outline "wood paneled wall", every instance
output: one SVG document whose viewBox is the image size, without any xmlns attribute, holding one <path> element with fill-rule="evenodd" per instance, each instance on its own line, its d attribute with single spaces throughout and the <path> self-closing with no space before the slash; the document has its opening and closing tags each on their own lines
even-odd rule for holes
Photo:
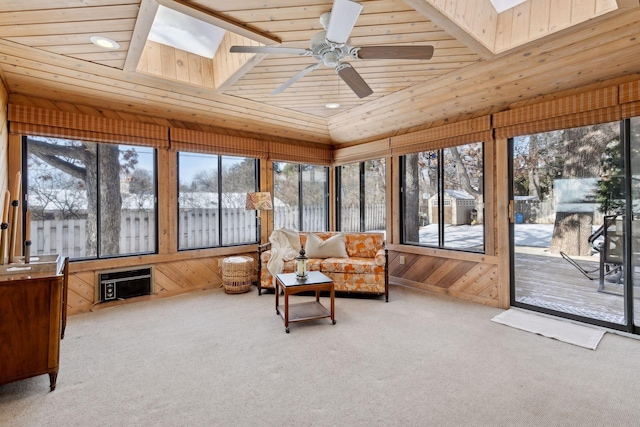
<svg viewBox="0 0 640 427">
<path fill-rule="evenodd" d="M 150 41 L 147 41 L 142 52 L 138 66 L 137 71 L 140 72 L 158 76 L 168 79 L 214 89 L 214 80 L 213 61 L 204 57 L 158 43 Z"/>
<path fill-rule="evenodd" d="M 154 255 L 116 260 L 104 260 L 72 263 L 69 280 L 68 303 L 68 314 L 75 314 L 120 304 L 128 302 L 167 297 L 195 291 L 215 288 L 222 286 L 221 262 L 226 255 L 219 253 L 214 256 L 214 250 L 208 251 L 191 251 L 170 256 Z M 151 265 L 154 269 L 154 295 L 135 298 L 128 301 L 116 301 L 94 305 L 96 277 L 97 272 L 106 269 L 137 266 L 140 265 Z M 255 249 L 242 254 L 256 258 Z M 239 248 L 229 252 L 227 255 L 238 255 Z M 249 249 L 245 247 L 239 251 Z"/>
<path fill-rule="evenodd" d="M 5 191 L 9 188 L 8 185 L 8 127 L 7 117 L 8 99 L 9 97 L 2 81 L 2 76 L 0 76 L 0 194 L 4 195 Z"/>
<path fill-rule="evenodd" d="M 498 298 L 500 293 L 499 268 L 494 259 L 489 262 L 483 262 L 472 259 L 458 259 L 454 253 L 449 257 L 442 255 L 426 255 L 409 253 L 404 251 L 392 251 L 390 255 L 390 273 L 393 277 L 392 282 L 435 292 L 447 294 L 451 296 L 476 302 L 495 307 L 499 306 Z M 400 264 L 400 257 L 404 258 L 404 264 Z"/>
</svg>

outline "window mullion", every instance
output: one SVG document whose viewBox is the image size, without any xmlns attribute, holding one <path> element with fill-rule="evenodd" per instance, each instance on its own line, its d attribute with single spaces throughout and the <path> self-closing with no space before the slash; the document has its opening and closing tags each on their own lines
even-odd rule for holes
<svg viewBox="0 0 640 427">
<path fill-rule="evenodd" d="M 438 214 L 439 218 L 438 225 L 438 247 L 441 248 L 444 246 L 444 240 L 445 208 L 444 173 L 444 150 L 441 149 L 437 151 L 438 161 Z"/>
<path fill-rule="evenodd" d="M 363 232 L 365 231 L 365 162 L 361 162 L 359 166 L 360 173 L 359 178 L 360 207 L 359 211 L 360 219 L 360 231 Z"/>
</svg>

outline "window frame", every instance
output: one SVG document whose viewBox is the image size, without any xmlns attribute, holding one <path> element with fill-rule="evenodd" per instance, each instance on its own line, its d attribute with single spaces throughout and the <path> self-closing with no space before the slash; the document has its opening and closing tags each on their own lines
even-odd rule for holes
<svg viewBox="0 0 640 427">
<path fill-rule="evenodd" d="M 406 234 L 406 205 L 405 201 L 406 175 L 407 171 L 406 160 L 408 155 L 417 155 L 424 152 L 433 152 L 437 153 L 437 183 L 438 217 L 444 219 L 445 217 L 445 170 L 444 163 L 445 150 L 473 144 L 481 144 L 482 152 L 482 166 L 481 177 L 482 175 L 483 200 L 485 195 L 486 178 L 485 169 L 486 164 L 485 157 L 486 153 L 484 141 L 464 143 L 433 149 L 424 148 L 424 150 L 399 156 L 400 176 L 399 190 L 400 190 L 400 244 L 409 246 L 422 247 L 475 254 L 486 254 L 486 222 L 482 223 L 483 231 L 482 250 L 472 250 L 468 248 L 451 247 L 446 245 L 445 232 L 445 226 L 447 225 L 443 219 L 438 221 L 438 245 L 417 242 L 407 241 Z M 482 202 L 483 218 L 484 216 L 484 206 L 486 202 Z"/>
<path fill-rule="evenodd" d="M 239 246 L 258 243 L 260 238 L 258 235 L 258 216 L 256 215 L 254 219 L 254 226 L 256 231 L 255 240 L 241 243 L 227 244 L 223 244 L 223 219 L 221 214 L 223 193 L 222 188 L 222 177 L 223 171 L 222 169 L 223 157 L 235 157 L 243 159 L 253 159 L 254 163 L 254 171 L 255 187 L 254 192 L 260 191 L 259 187 L 260 183 L 260 159 L 252 157 L 233 156 L 229 155 L 213 153 L 206 153 L 186 151 L 176 151 L 176 192 L 177 196 L 176 205 L 176 211 L 178 218 L 176 226 L 177 237 L 176 240 L 176 250 L 180 252 L 196 250 L 210 249 Z M 218 189 L 217 193 L 218 213 L 218 245 L 209 245 L 180 248 L 180 239 L 181 233 L 179 216 L 180 218 L 180 153 L 194 154 L 215 157 L 217 164 L 217 171 Z"/>
<path fill-rule="evenodd" d="M 329 213 L 329 192 L 330 186 L 329 182 L 330 176 L 329 166 L 282 161 L 277 161 L 276 163 L 282 163 L 297 166 L 298 182 L 298 231 L 306 232 L 309 231 L 329 231 L 330 216 Z M 303 168 L 309 166 L 315 168 L 319 167 L 324 169 L 325 179 L 324 183 L 323 195 L 324 223 L 325 230 L 303 230 L 304 218 L 303 212 L 304 200 L 303 175 Z M 275 190 L 275 172 L 272 170 L 273 196 L 276 197 Z"/>
<path fill-rule="evenodd" d="M 336 203 L 335 207 L 336 209 L 336 228 L 338 231 L 342 231 L 342 221 L 343 217 L 342 206 L 342 184 L 343 182 L 342 177 L 343 167 L 351 165 L 358 164 L 359 175 L 358 179 L 359 185 L 359 231 L 356 232 L 370 232 L 370 230 L 366 230 L 366 166 L 367 162 L 374 161 L 384 160 L 386 169 L 386 158 L 382 157 L 380 158 L 372 159 L 340 165 L 336 167 L 336 183 L 335 181 Z M 386 203 L 386 193 L 385 195 L 385 205 Z"/>
<path fill-rule="evenodd" d="M 70 261 L 82 261 L 95 260 L 114 259 L 145 255 L 159 254 L 158 193 L 158 148 L 128 143 L 112 143 L 104 142 L 86 141 L 61 137 L 46 137 L 61 140 L 81 141 L 85 143 L 93 143 L 97 145 L 96 156 L 96 174 L 98 178 L 96 192 L 97 199 L 96 226 L 96 254 L 91 256 L 77 257 L 68 256 Z M 111 255 L 103 255 L 102 253 L 100 218 L 101 218 L 101 187 L 100 182 L 102 165 L 100 159 L 102 145 L 109 145 L 138 147 L 152 150 L 153 160 L 153 187 L 154 195 L 153 199 L 154 219 L 154 235 L 153 250 L 151 251 L 120 253 Z M 21 141 L 22 157 L 21 166 L 23 172 L 21 176 L 21 195 L 23 203 L 21 203 L 22 220 L 21 221 L 22 231 L 24 234 L 26 227 L 26 212 L 29 208 L 28 180 L 29 176 L 28 158 L 29 154 L 28 143 L 30 138 L 37 137 L 41 135 L 21 135 Z"/>
</svg>

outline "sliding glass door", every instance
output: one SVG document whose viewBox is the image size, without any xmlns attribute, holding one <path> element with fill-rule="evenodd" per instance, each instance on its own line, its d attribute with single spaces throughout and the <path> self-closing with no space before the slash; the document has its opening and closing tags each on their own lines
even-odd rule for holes
<svg viewBox="0 0 640 427">
<path fill-rule="evenodd" d="M 512 276 L 511 285 L 511 305 L 631 332 L 640 314 L 637 309 L 634 317 L 633 283 L 640 283 L 640 277 L 636 277 L 636 253 L 640 253 L 640 241 L 635 237 L 640 235 L 640 120 L 630 120 L 519 136 L 510 140 L 511 181 L 510 200 Z"/>
<path fill-rule="evenodd" d="M 633 313 L 633 322 L 636 328 L 640 327 L 640 292 L 639 288 L 640 284 L 640 117 L 636 117 L 629 120 L 625 125 L 625 132 L 629 137 L 629 163 L 630 173 L 629 192 L 631 196 L 631 203 L 629 203 L 629 208 L 631 220 L 631 254 L 629 261 L 632 266 L 630 270 L 631 284 L 625 288 L 628 294 L 627 303 L 627 310 Z M 636 305 L 633 303 L 639 301 Z"/>
</svg>

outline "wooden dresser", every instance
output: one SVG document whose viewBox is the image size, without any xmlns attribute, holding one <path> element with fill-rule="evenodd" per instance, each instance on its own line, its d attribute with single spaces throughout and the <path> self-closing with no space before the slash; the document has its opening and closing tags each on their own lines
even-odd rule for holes
<svg viewBox="0 0 640 427">
<path fill-rule="evenodd" d="M 62 310 L 66 303 L 66 289 L 68 274 L 68 260 L 64 259 L 52 272 L 18 273 L 0 276 L 0 385 L 10 382 L 49 373 L 51 391 L 55 390 L 59 365 L 60 343 L 66 322 L 66 310 Z"/>
</svg>

